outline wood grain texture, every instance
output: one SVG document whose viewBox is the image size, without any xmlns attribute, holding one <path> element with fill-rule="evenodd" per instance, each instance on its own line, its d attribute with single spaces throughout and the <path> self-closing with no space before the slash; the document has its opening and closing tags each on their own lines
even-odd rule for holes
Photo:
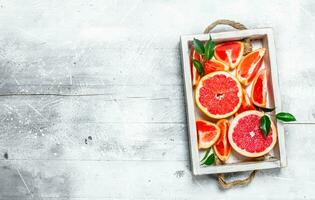
<svg viewBox="0 0 315 200">
<path fill-rule="evenodd" d="M 182 72 L 180 64 L 179 35 L 201 33 L 206 25 L 219 18 L 227 18 L 242 22 L 248 27 L 274 27 L 283 110 L 294 113 L 299 122 L 315 122 L 314 97 L 314 69 L 313 65 L 314 40 L 314 2 L 310 0 L 300 1 L 220 1 L 178 1 L 136 1 L 101 0 L 35 1 L 1 0 L 0 7 L 0 94 L 22 93 L 27 94 L 50 94 L 44 95 L 0 96 L 0 154 L 8 153 L 8 159 L 3 157 L 0 162 L 0 199 L 164 199 L 203 199 L 211 197 L 218 199 L 247 199 L 254 195 L 259 199 L 314 199 L 313 184 L 315 175 L 312 169 L 315 163 L 306 153 L 314 154 L 312 146 L 314 125 L 286 125 L 288 167 L 280 171 L 260 171 L 251 186 L 224 191 L 218 189 L 214 177 L 204 176 L 193 177 L 190 172 L 186 131 Z M 92 140 L 85 142 L 87 136 L 92 136 Z M 228 30 L 224 27 L 215 30 Z"/>
</svg>

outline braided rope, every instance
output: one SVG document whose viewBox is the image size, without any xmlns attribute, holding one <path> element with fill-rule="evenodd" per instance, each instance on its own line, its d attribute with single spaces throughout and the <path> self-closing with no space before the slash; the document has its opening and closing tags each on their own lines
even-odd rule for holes
<svg viewBox="0 0 315 200">
<path fill-rule="evenodd" d="M 247 29 L 245 25 L 241 24 L 241 23 L 230 20 L 224 19 L 220 19 L 215 21 L 209 25 L 208 25 L 204 31 L 204 33 L 208 33 L 212 30 L 218 25 L 227 25 L 239 30 L 245 30 Z M 252 51 L 252 47 L 251 42 L 249 38 L 245 38 L 247 39 L 244 39 L 244 55 L 245 55 Z"/>
<path fill-rule="evenodd" d="M 255 176 L 257 171 L 255 170 L 253 171 L 252 171 L 248 177 L 243 179 L 231 181 L 229 182 L 225 180 L 225 175 L 223 173 L 219 174 L 217 174 L 218 184 L 224 189 L 228 189 L 232 188 L 236 186 L 244 186 L 250 184 L 252 180 L 253 180 Z M 217 165 L 222 163 L 217 157 L 215 161 Z"/>
</svg>

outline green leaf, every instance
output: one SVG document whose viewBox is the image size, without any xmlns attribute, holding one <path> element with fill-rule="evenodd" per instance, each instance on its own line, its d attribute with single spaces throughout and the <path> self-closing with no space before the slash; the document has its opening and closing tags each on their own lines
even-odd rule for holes
<svg viewBox="0 0 315 200">
<path fill-rule="evenodd" d="M 271 112 L 275 110 L 275 108 L 265 108 L 254 105 L 256 109 L 260 110 L 261 111 L 267 112 Z"/>
<path fill-rule="evenodd" d="M 264 133 L 264 134 L 266 138 L 269 133 L 271 127 L 271 123 L 270 118 L 266 115 L 265 115 L 261 117 L 260 122 L 260 128 L 263 133 Z"/>
<path fill-rule="evenodd" d="M 204 156 L 200 162 L 203 162 L 208 156 L 210 152 L 211 148 L 208 148 L 206 151 Z"/>
<path fill-rule="evenodd" d="M 200 55 L 204 55 L 205 53 L 205 49 L 203 43 L 199 40 L 194 38 L 193 43 L 195 49 Z"/>
<path fill-rule="evenodd" d="M 201 162 L 201 165 L 203 165 L 207 166 L 212 165 L 215 161 L 215 156 L 214 152 L 212 148 L 211 148 L 207 149 L 207 150 L 204 157 L 203 158 L 200 162 Z"/>
<path fill-rule="evenodd" d="M 215 160 L 215 156 L 213 152 L 202 164 L 203 165 L 209 166 L 213 164 L 214 164 Z"/>
<path fill-rule="evenodd" d="M 287 122 L 296 121 L 296 119 L 292 114 L 284 112 L 279 112 L 281 113 L 277 113 L 276 116 L 277 119 L 282 121 Z"/>
<path fill-rule="evenodd" d="M 210 50 L 212 51 L 206 51 L 206 52 L 205 56 L 206 60 L 211 60 L 214 55 L 214 50 Z"/>
<path fill-rule="evenodd" d="M 202 76 L 204 75 L 204 69 L 202 63 L 201 63 L 197 60 L 193 60 L 193 64 L 196 69 L 197 69 L 198 73 Z"/>
<path fill-rule="evenodd" d="M 209 40 L 209 42 L 208 40 L 205 46 L 205 58 L 206 60 L 210 60 L 213 56 L 214 55 L 214 51 L 215 43 L 213 41 Z"/>
</svg>

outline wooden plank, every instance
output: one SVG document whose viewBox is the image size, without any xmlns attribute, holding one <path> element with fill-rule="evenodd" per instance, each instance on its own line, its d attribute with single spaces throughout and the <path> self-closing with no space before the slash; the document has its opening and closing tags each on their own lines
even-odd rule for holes
<svg viewBox="0 0 315 200">
<path fill-rule="evenodd" d="M 173 99 L 169 97 L 163 98 L 155 97 L 151 98 L 143 97 L 127 97 L 121 99 L 109 96 L 69 96 L 65 97 L 55 96 L 26 96 L 22 98 L 18 96 L 14 96 L 12 97 L 0 98 L 0 102 L 2 109 L 0 113 L 0 120 L 7 122 L 13 120 L 23 124 L 27 124 L 31 121 L 35 123 L 46 122 L 75 122 L 80 123 L 84 122 L 111 123 L 120 123 L 143 122 L 154 123 L 158 122 L 173 123 L 181 123 L 185 122 L 184 109 L 184 103 L 182 99 Z"/>
<path fill-rule="evenodd" d="M 265 42 L 264 46 L 267 50 L 267 54 L 265 58 L 265 62 L 269 68 L 268 73 L 271 73 L 267 76 L 271 76 L 271 80 L 269 80 L 268 87 L 269 92 L 268 95 L 270 95 L 269 100 L 270 101 L 274 103 L 268 104 L 269 107 L 274 107 L 275 109 L 274 114 L 282 111 L 282 108 L 281 95 L 279 83 L 279 74 L 278 70 L 279 68 L 277 64 L 275 43 L 273 31 L 270 27 L 270 29 L 266 29 L 266 37 L 265 37 L 263 42 Z M 283 167 L 287 166 L 287 159 L 285 143 L 285 137 L 283 124 L 278 121 L 277 121 L 276 125 L 278 136 L 277 135 L 278 140 L 278 144 L 277 144 L 280 157 L 280 166 Z M 266 62 L 266 58 L 267 60 L 268 58 L 268 62 Z"/>
<path fill-rule="evenodd" d="M 183 75 L 184 83 L 186 114 L 188 130 L 189 152 L 190 154 L 192 169 L 193 174 L 198 175 L 196 174 L 200 174 L 199 159 L 198 147 L 196 133 L 196 121 L 195 117 L 194 100 L 194 94 L 191 87 L 192 85 L 191 77 L 191 73 L 190 58 L 186 55 L 190 55 L 189 53 L 190 51 L 187 40 L 185 37 L 181 36 L 180 45 L 181 43 L 181 55 L 182 61 Z"/>
<path fill-rule="evenodd" d="M 185 124 L 143 123 L 72 123 L 56 122 L 37 123 L 31 122 L 25 125 L 13 122 L 8 122 L 0 124 L 0 159 L 4 161 L 4 153 L 8 154 L 9 160 L 105 160 L 110 160 L 115 161 L 119 160 L 130 161 L 151 160 L 155 161 L 178 160 L 189 160 L 186 128 Z"/>
<path fill-rule="evenodd" d="M 41 96 L 45 95 L 56 96 L 104 96 L 104 98 L 109 99 L 110 97 L 114 99 L 143 98 L 150 98 L 181 99 L 183 96 L 183 85 L 149 85 L 145 84 L 141 85 L 134 85 L 130 84 L 124 85 L 112 85 L 86 85 L 82 86 L 78 85 L 20 85 L 3 85 L 0 91 L 0 98 L 8 96 L 16 96 L 21 95 L 21 99 L 25 96 L 32 96 L 36 95 Z"/>
<path fill-rule="evenodd" d="M 4 50 L 1 60 L 0 76 L 2 84 L 11 85 L 40 85 L 44 84 L 57 85 L 98 85 L 115 84 L 119 85 L 124 84 L 136 84 L 140 85 L 147 84 L 153 85 L 160 84 L 181 84 L 180 73 L 179 55 L 176 46 L 167 48 L 163 47 L 155 48 L 151 46 L 142 48 L 141 44 L 136 45 L 130 44 L 134 49 L 126 48 L 119 50 L 115 50 L 116 44 L 87 45 L 73 49 L 68 49 L 67 47 L 51 49 L 47 46 L 30 43 L 25 45 L 25 47 L 13 52 L 5 52 L 13 48 L 19 48 L 15 46 L 19 44 L 8 44 L 14 46 L 3 45 L 6 40 L 0 41 L 0 47 L 2 43 Z M 38 46 L 38 49 L 29 49 L 28 46 Z M 23 54 L 23 60 L 21 57 L 20 52 L 27 52 L 27 54 Z M 125 59 L 121 59 L 125 55 L 129 55 Z M 134 71 L 130 77 L 130 70 Z M 168 77 L 167 79 L 162 77 Z"/>
</svg>

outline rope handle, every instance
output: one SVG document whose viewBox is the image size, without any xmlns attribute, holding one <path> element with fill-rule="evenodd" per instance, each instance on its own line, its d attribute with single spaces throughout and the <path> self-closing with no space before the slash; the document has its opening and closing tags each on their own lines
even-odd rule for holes
<svg viewBox="0 0 315 200">
<path fill-rule="evenodd" d="M 227 25 L 239 30 L 245 30 L 247 29 L 246 26 L 238 22 L 230 20 L 224 19 L 220 19 L 215 21 L 209 25 L 208 25 L 204 31 L 204 33 L 208 33 L 212 30 L 218 25 Z M 244 55 L 245 55 L 252 51 L 252 47 L 251 42 L 249 38 L 245 38 L 247 39 L 244 39 Z"/>
<path fill-rule="evenodd" d="M 218 184 L 224 189 L 228 189 L 232 188 L 236 186 L 245 186 L 251 183 L 254 178 L 256 174 L 257 170 L 253 170 L 248 177 L 247 177 L 243 179 L 231 181 L 229 182 L 225 180 L 225 175 L 223 173 L 219 174 L 217 174 Z M 216 160 L 216 164 L 220 164 L 222 163 L 217 157 Z"/>
<path fill-rule="evenodd" d="M 236 186 L 245 186 L 251 183 L 251 182 L 254 178 L 256 174 L 257 171 L 255 170 L 253 171 L 252 171 L 248 177 L 240 180 L 236 180 L 229 182 L 226 181 L 225 178 L 224 174 L 218 174 L 217 176 L 219 185 L 223 188 L 225 189 L 229 189 Z"/>
</svg>

